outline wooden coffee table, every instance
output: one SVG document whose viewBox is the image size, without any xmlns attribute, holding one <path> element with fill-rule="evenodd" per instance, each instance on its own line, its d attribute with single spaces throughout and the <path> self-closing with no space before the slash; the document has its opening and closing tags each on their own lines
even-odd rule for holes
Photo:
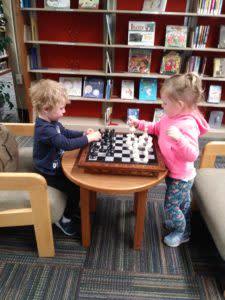
<svg viewBox="0 0 225 300">
<path fill-rule="evenodd" d="M 91 238 L 90 234 L 91 230 L 90 226 L 90 212 L 95 211 L 96 205 L 96 192 L 100 192 L 116 194 L 121 194 L 134 193 L 134 212 L 136 216 L 133 247 L 136 250 L 140 249 L 143 237 L 143 233 L 148 190 L 158 184 L 165 178 L 167 171 L 159 172 L 158 177 L 132 176 L 123 175 L 95 174 L 88 173 L 82 168 L 78 167 L 77 162 L 77 158 L 80 150 L 73 150 L 65 153 L 62 160 L 62 167 L 65 174 L 71 181 L 80 186 L 80 200 L 81 214 L 82 236 L 82 244 L 85 248 L 90 246 Z"/>
</svg>

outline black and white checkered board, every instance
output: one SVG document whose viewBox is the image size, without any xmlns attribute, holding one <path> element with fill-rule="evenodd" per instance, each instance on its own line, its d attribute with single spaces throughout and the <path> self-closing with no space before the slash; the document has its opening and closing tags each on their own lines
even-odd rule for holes
<svg viewBox="0 0 225 300">
<path fill-rule="evenodd" d="M 122 134 L 116 133 L 111 155 L 107 154 L 107 151 L 108 145 L 104 143 L 104 139 L 98 142 L 94 142 L 90 147 L 89 152 L 87 156 L 87 161 L 90 162 L 98 162 L 117 163 L 136 164 L 151 165 L 156 163 L 156 158 L 155 154 L 154 147 L 149 150 L 148 155 L 148 161 L 147 163 L 137 162 L 134 161 L 133 156 L 131 152 L 126 144 L 127 135 L 126 134 Z M 139 150 L 140 158 L 143 159 L 144 157 L 144 148 Z M 92 151 L 94 147 L 98 147 L 98 151 L 95 151 L 97 155 L 91 155 Z"/>
</svg>

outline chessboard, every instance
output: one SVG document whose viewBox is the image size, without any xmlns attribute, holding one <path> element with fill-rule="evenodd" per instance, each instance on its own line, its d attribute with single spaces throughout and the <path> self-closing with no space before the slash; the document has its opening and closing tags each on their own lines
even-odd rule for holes
<svg viewBox="0 0 225 300">
<path fill-rule="evenodd" d="M 139 134 L 135 134 L 117 133 L 113 130 L 102 132 L 102 138 L 100 141 L 91 143 L 86 147 L 80 150 L 78 158 L 78 166 L 84 168 L 86 172 L 93 173 L 118 174 L 129 175 L 156 176 L 161 172 L 166 170 L 157 142 L 157 138 L 152 138 L 148 135 L 144 137 L 148 146 L 143 142 L 140 144 L 143 135 Z M 139 141 L 137 148 L 134 153 L 135 144 L 133 147 L 131 142 L 136 143 L 135 141 Z"/>
</svg>

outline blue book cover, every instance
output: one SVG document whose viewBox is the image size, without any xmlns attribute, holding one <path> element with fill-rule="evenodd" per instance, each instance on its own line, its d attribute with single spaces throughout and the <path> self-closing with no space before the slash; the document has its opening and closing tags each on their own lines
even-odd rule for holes
<svg viewBox="0 0 225 300">
<path fill-rule="evenodd" d="M 151 79 L 142 79 L 140 80 L 139 89 L 139 100 L 156 100 L 157 98 L 157 79 L 153 78 L 149 78 Z"/>
<path fill-rule="evenodd" d="M 127 113 L 127 121 L 130 116 L 137 118 L 135 119 L 139 119 L 139 108 L 128 108 Z"/>
<path fill-rule="evenodd" d="M 92 98 L 96 98 L 101 99 L 103 98 L 104 90 L 104 79 L 100 78 L 89 78 L 85 77 L 84 81 L 83 90 L 83 97 Z"/>
</svg>

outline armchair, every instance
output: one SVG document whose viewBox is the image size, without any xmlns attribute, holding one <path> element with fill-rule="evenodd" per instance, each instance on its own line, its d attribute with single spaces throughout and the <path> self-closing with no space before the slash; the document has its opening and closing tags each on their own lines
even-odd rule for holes
<svg viewBox="0 0 225 300">
<path fill-rule="evenodd" d="M 35 234 L 38 252 L 39 256 L 54 256 L 54 244 L 53 240 L 52 227 L 51 223 L 54 223 L 58 221 L 62 215 L 66 204 L 66 196 L 58 190 L 47 186 L 45 179 L 41 175 L 34 173 L 32 163 L 32 147 L 21 147 L 19 150 L 19 164 L 17 172 L 4 172 L 0 173 L 0 227 L 22 226 L 29 225 L 33 225 Z M 27 136 L 33 136 L 34 124 L 26 124 L 6 123 L 4 124 L 14 135 Z"/>
<path fill-rule="evenodd" d="M 192 191 L 193 197 L 207 226 L 209 231 L 211 234 L 217 248 L 223 260 L 225 260 L 225 192 L 225 168 L 214 168 L 215 161 L 217 156 L 225 156 L 225 140 L 220 142 L 210 142 L 205 145 L 200 163 L 200 167 L 197 171 L 197 175 L 195 179 Z M 225 295 L 225 289 L 223 293 Z"/>
</svg>

